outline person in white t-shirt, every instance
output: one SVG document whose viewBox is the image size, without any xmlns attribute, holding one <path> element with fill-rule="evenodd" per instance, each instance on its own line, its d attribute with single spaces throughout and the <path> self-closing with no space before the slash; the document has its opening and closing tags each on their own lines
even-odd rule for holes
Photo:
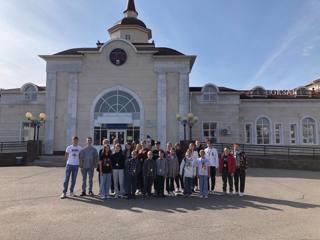
<svg viewBox="0 0 320 240">
<path fill-rule="evenodd" d="M 78 137 L 73 137 L 72 140 L 72 145 L 71 145 L 66 148 L 65 156 L 66 162 L 67 160 L 66 167 L 65 178 L 63 186 L 64 186 L 63 192 L 61 196 L 61 200 L 62 199 L 66 198 L 66 195 L 68 188 L 70 176 L 71 176 L 70 196 L 73 197 L 74 195 L 74 189 L 76 182 L 79 166 L 79 154 L 82 149 L 78 144 L 79 140 Z"/>
<path fill-rule="evenodd" d="M 205 157 L 209 160 L 210 164 L 210 169 L 211 187 L 211 191 L 209 191 L 213 194 L 214 193 L 216 178 L 216 172 L 219 168 L 219 158 L 217 150 L 214 148 L 211 140 L 207 140 L 207 148 L 203 151 L 205 151 Z M 208 186 L 209 188 L 209 183 Z"/>
</svg>

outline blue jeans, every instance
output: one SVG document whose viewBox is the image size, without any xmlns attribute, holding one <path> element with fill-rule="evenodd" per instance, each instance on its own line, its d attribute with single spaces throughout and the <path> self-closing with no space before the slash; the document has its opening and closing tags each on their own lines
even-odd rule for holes
<svg viewBox="0 0 320 240">
<path fill-rule="evenodd" d="M 89 192 L 92 192 L 93 185 L 93 181 L 94 169 L 84 168 L 82 169 L 81 170 L 83 178 L 82 179 L 82 192 L 86 192 L 87 175 L 89 175 Z"/>
<path fill-rule="evenodd" d="M 104 175 L 100 176 L 100 180 L 101 184 L 100 186 L 101 198 L 105 198 L 110 195 L 109 194 L 111 183 L 111 178 L 112 174 L 110 173 L 104 173 L 102 174 Z"/>
<path fill-rule="evenodd" d="M 70 177 L 71 175 L 71 181 L 70 192 L 73 192 L 76 182 L 78 171 L 79 166 L 77 165 L 67 165 L 66 168 L 64 184 L 64 188 L 63 193 L 66 193 L 68 189 L 68 186 Z"/>
<path fill-rule="evenodd" d="M 199 176 L 200 191 L 200 195 L 203 196 L 208 196 L 208 176 L 202 175 Z"/>
<path fill-rule="evenodd" d="M 185 177 L 184 180 L 184 194 L 186 195 L 190 195 L 192 194 L 193 184 L 193 178 Z"/>
</svg>

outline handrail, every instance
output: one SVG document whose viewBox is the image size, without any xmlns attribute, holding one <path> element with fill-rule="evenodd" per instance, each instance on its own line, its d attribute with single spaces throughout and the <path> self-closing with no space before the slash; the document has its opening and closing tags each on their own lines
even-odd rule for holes
<svg viewBox="0 0 320 240">
<path fill-rule="evenodd" d="M 7 152 L 5 153 L 10 152 L 23 151 L 27 151 L 27 142 L 25 141 L 15 141 L 11 142 L 0 142 L 0 153 Z"/>
<path fill-rule="evenodd" d="M 308 146 L 280 145 L 262 145 L 244 144 L 240 144 L 240 146 L 241 150 L 242 150 L 248 154 L 252 155 L 261 156 L 275 155 L 286 156 L 311 156 L 315 159 L 318 155 L 320 158 L 320 146 L 316 145 L 312 146 Z M 232 143 L 215 143 L 214 146 L 218 151 L 218 152 L 222 152 L 222 150 L 226 147 L 232 147 Z M 204 144 L 205 146 L 205 143 L 201 143 Z"/>
</svg>

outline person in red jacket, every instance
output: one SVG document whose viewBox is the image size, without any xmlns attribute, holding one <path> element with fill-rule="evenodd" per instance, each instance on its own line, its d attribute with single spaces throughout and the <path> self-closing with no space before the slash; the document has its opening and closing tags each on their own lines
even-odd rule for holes
<svg viewBox="0 0 320 240">
<path fill-rule="evenodd" d="M 219 167 L 220 172 L 222 175 L 223 187 L 223 191 L 226 195 L 227 189 L 227 182 L 228 180 L 229 188 L 229 193 L 232 194 L 233 194 L 233 177 L 236 169 L 236 165 L 235 160 L 233 156 L 228 148 L 224 148 L 224 150 L 222 154 L 221 155 Z"/>
</svg>

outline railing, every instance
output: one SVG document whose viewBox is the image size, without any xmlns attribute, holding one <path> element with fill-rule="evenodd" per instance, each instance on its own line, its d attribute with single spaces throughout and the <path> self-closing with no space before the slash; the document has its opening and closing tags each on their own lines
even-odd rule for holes
<svg viewBox="0 0 320 240">
<path fill-rule="evenodd" d="M 313 146 L 296 146 L 290 145 L 292 146 L 276 145 L 258 145 L 240 144 L 240 146 L 241 150 L 245 151 L 247 154 L 257 156 L 272 156 L 270 155 L 277 156 L 307 156 L 315 158 L 318 157 L 320 158 L 320 146 L 317 145 Z M 215 143 L 214 146 L 218 151 L 220 153 L 222 152 L 225 147 L 231 147 L 232 149 L 232 144 L 228 143 Z"/>
<path fill-rule="evenodd" d="M 27 152 L 27 142 L 23 141 L 18 141 L 20 142 L 0 142 L 0 153 L 6 153 L 23 152 Z"/>
</svg>

